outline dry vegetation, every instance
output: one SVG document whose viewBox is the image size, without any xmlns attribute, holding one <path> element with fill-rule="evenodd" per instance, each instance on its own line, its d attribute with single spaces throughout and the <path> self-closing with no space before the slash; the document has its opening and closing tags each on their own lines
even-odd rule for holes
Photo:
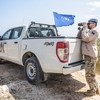
<svg viewBox="0 0 100 100">
<path fill-rule="evenodd" d="M 98 48 L 99 53 L 98 51 L 99 54 L 99 61 L 100 59 L 100 39 L 98 39 L 98 44 L 97 42 Z"/>
<path fill-rule="evenodd" d="M 100 39 L 98 39 L 98 45 L 97 43 L 98 47 L 98 53 L 99 53 L 97 66 L 97 70 L 100 74 Z"/>
</svg>

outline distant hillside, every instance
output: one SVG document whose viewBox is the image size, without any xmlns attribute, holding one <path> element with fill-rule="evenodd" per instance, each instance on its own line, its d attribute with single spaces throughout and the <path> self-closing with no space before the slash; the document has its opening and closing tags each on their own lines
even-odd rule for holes
<svg viewBox="0 0 100 100">
<path fill-rule="evenodd" d="M 98 53 L 99 53 L 97 65 L 96 71 L 99 72 L 100 75 L 100 39 L 98 39 L 98 44 L 97 42 L 98 48 Z"/>
<path fill-rule="evenodd" d="M 98 47 L 99 58 L 100 60 L 100 40 L 99 38 L 97 43 Z"/>
</svg>

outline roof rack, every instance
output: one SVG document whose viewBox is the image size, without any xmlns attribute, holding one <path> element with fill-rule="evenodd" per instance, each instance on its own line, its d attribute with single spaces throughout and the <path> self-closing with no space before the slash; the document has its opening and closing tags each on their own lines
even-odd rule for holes
<svg viewBox="0 0 100 100">
<path fill-rule="evenodd" d="M 56 30 L 57 34 L 58 34 L 58 33 L 57 29 L 55 25 L 44 24 L 40 23 L 36 23 L 32 21 L 31 24 L 30 24 L 28 29 L 30 30 L 30 28 L 40 27 L 41 28 L 54 28 Z"/>
</svg>

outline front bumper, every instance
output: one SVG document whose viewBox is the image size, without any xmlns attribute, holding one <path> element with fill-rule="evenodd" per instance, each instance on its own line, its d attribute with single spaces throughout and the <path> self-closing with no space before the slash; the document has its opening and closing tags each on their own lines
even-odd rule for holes
<svg viewBox="0 0 100 100">
<path fill-rule="evenodd" d="M 81 63 L 73 64 L 65 65 L 63 68 L 63 73 L 64 75 L 69 74 L 74 72 L 79 71 L 85 68 L 85 62 L 83 60 Z"/>
</svg>

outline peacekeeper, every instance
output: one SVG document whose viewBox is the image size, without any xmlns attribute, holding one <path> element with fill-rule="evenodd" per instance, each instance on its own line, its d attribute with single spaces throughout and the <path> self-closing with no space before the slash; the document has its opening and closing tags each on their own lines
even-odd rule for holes
<svg viewBox="0 0 100 100">
<path fill-rule="evenodd" d="M 95 70 L 96 68 L 96 63 L 98 59 L 98 54 L 97 45 L 98 33 L 95 28 L 96 28 L 97 24 L 98 24 L 98 20 L 96 19 L 91 19 L 87 22 L 89 23 L 79 23 L 82 24 L 78 26 L 82 26 L 82 28 L 79 32 L 78 35 L 79 39 L 80 37 L 82 41 L 82 46 L 81 50 L 82 48 L 82 52 L 85 62 L 85 74 L 86 80 L 88 84 L 90 89 L 88 90 L 86 90 L 88 91 L 83 94 L 90 96 L 92 96 L 98 94 L 100 95 L 100 93 L 99 89 L 98 84 L 95 78 L 96 76 Z"/>
</svg>

